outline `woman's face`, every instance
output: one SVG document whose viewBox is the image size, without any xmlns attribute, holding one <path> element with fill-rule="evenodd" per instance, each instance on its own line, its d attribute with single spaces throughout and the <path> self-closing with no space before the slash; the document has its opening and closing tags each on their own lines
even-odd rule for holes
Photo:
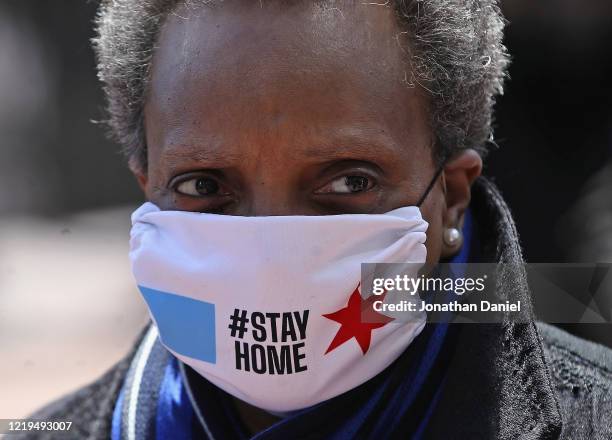
<svg viewBox="0 0 612 440">
<path fill-rule="evenodd" d="M 164 24 L 153 61 L 150 86 L 144 111 L 148 152 L 148 171 L 138 176 L 148 198 L 163 209 L 182 210 L 246 216 L 286 215 L 322 215 L 348 213 L 383 213 L 399 207 L 416 204 L 437 170 L 432 157 L 433 134 L 428 123 L 428 100 L 423 90 L 410 84 L 412 76 L 406 51 L 406 37 L 397 24 L 393 8 L 352 2 L 329 9 L 311 2 L 233 1 L 193 10 L 181 6 Z M 445 249 L 441 240 L 443 226 L 457 226 L 469 199 L 469 182 L 466 198 L 453 214 L 454 201 L 449 207 L 448 191 L 440 179 L 420 209 L 430 225 L 427 235 L 428 261 L 435 261 L 453 249 Z"/>
</svg>

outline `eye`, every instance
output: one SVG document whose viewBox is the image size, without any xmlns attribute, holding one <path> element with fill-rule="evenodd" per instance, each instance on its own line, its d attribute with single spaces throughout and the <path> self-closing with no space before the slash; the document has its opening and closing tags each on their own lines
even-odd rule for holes
<svg viewBox="0 0 612 440">
<path fill-rule="evenodd" d="M 329 183 L 315 192 L 319 194 L 348 194 L 361 193 L 370 190 L 374 185 L 373 179 L 360 175 L 347 175 L 333 180 Z"/>
<path fill-rule="evenodd" d="M 203 196 L 207 196 L 222 195 L 219 183 L 214 179 L 206 177 L 199 177 L 183 181 L 176 186 L 176 191 L 181 194 L 185 195 L 198 197 Z"/>
</svg>

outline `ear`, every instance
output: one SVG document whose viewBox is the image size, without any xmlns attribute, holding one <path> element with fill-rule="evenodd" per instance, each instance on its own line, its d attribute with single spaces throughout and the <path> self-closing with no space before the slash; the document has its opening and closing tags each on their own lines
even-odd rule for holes
<svg viewBox="0 0 612 440">
<path fill-rule="evenodd" d="M 129 169 L 131 170 L 137 181 L 139 186 L 146 196 L 146 189 L 148 180 L 146 170 L 143 170 L 142 165 L 138 163 L 134 158 L 130 158 L 128 162 Z"/>
<path fill-rule="evenodd" d="M 481 174 L 482 168 L 482 160 L 479 154 L 473 149 L 467 149 L 462 151 L 446 163 L 443 174 L 446 208 L 443 217 L 443 226 L 445 231 L 450 228 L 457 228 L 460 232 L 463 225 L 465 211 L 469 205 L 471 197 L 471 186 L 475 179 Z M 442 257 L 447 258 L 457 253 L 461 247 L 462 241 L 461 239 L 452 244 L 443 241 L 442 252 Z"/>
</svg>

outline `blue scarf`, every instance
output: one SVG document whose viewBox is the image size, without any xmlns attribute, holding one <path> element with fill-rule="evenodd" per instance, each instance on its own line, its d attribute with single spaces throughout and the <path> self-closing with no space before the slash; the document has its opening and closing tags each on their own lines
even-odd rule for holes
<svg viewBox="0 0 612 440">
<path fill-rule="evenodd" d="M 133 418 L 132 427 L 127 429 L 126 417 L 130 412 L 126 404 L 127 384 L 122 388 L 113 414 L 111 440 L 129 438 L 127 431 L 142 433 L 135 438 L 145 437 L 160 440 L 182 440 L 206 438 L 223 439 L 250 439 L 265 440 L 292 438 L 315 439 L 387 438 L 394 437 L 421 439 L 444 386 L 447 369 L 454 348 L 454 334 L 447 323 L 429 323 L 403 354 L 390 366 L 371 380 L 344 394 L 306 409 L 296 411 L 255 435 L 250 435 L 238 416 L 230 395 L 219 389 L 187 367 L 186 372 L 191 387 L 186 387 L 178 360 L 172 356 L 160 354 L 166 351 L 157 344 L 157 366 L 159 380 L 143 381 L 144 397 L 136 398 L 137 402 L 144 402 Z M 468 261 L 472 229 L 471 216 L 468 210 L 463 228 L 464 244 L 460 252 L 450 263 L 464 263 Z M 198 412 L 204 420 L 203 424 L 198 417 Z"/>
</svg>

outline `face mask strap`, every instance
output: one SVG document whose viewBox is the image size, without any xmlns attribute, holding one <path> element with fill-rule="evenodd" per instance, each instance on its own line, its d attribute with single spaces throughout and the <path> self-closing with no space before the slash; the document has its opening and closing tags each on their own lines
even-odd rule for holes
<svg viewBox="0 0 612 440">
<path fill-rule="evenodd" d="M 438 179 L 444 170 L 445 165 L 446 163 L 446 159 L 444 159 L 438 168 L 428 186 L 423 194 L 417 203 L 416 206 L 420 208 L 420 207 L 427 197 L 428 195 L 431 191 Z"/>
</svg>

